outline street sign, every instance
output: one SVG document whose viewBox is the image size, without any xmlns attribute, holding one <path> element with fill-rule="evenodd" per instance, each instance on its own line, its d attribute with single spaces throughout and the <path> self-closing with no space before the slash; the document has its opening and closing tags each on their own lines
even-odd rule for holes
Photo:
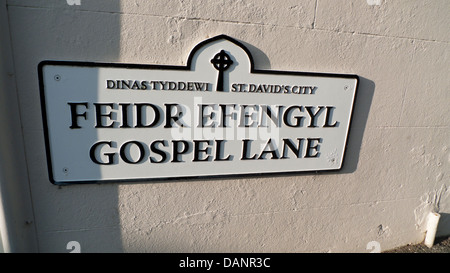
<svg viewBox="0 0 450 273">
<path fill-rule="evenodd" d="M 58 61 L 42 61 L 39 66 L 41 99 L 50 181 L 56 184 L 107 182 L 143 181 L 157 179 L 297 172 L 310 171 L 338 170 L 342 167 L 359 77 L 353 75 L 264 70 L 256 70 L 250 52 L 241 42 L 224 35 L 220 35 L 204 41 L 193 48 L 185 66 L 101 63 Z"/>
</svg>

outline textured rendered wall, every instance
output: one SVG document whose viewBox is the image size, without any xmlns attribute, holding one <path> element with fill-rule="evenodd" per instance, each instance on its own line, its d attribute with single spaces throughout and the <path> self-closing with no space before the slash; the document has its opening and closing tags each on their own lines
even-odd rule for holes
<svg viewBox="0 0 450 273">
<path fill-rule="evenodd" d="M 424 239 L 424 215 L 434 208 L 442 213 L 438 235 L 450 234 L 450 79 L 449 75 L 450 31 L 450 0 L 373 0 L 199 1 L 136 0 L 132 1 L 104 0 L 93 1 L 81 0 L 81 5 L 69 5 L 63 0 L 7 0 L 12 50 L 31 194 L 39 252 L 68 252 L 66 246 L 69 241 L 79 241 L 82 252 L 365 252 L 368 241 L 378 241 L 384 250 L 409 243 L 418 243 Z M 191 49 L 200 41 L 219 34 L 226 34 L 243 42 L 254 56 L 256 68 L 265 69 L 358 74 L 361 78 L 343 171 L 321 174 L 276 175 L 239 179 L 201 179 L 164 182 L 58 186 L 52 185 L 48 179 L 36 65 L 43 60 L 58 60 L 183 65 Z"/>
</svg>

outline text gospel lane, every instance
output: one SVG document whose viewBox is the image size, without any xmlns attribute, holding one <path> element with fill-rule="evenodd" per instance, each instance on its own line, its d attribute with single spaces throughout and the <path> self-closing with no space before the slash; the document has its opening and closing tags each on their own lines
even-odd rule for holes
<svg viewBox="0 0 450 273">
<path fill-rule="evenodd" d="M 191 162 L 224 161 L 232 161 L 236 156 L 226 149 L 226 140 L 195 140 L 191 141 L 185 140 L 154 140 L 148 144 L 138 141 L 129 141 L 119 144 L 114 141 L 101 141 L 97 142 L 90 148 L 89 155 L 92 162 L 101 165 L 110 165 L 117 164 L 119 159 L 124 162 L 130 164 L 139 164 L 145 162 L 157 164 L 170 162 L 174 163 L 187 162 L 186 156 L 190 155 Z M 273 160 L 295 158 L 317 158 L 320 154 L 320 146 L 323 141 L 323 138 L 298 138 L 295 140 L 288 138 L 284 138 L 281 144 L 276 145 L 275 140 L 270 138 L 261 149 L 257 149 L 258 145 L 252 145 L 253 140 L 247 139 L 242 140 L 240 160 L 264 160 L 268 159 Z M 128 152 L 132 149 L 136 150 L 138 155 L 133 156 Z"/>
</svg>

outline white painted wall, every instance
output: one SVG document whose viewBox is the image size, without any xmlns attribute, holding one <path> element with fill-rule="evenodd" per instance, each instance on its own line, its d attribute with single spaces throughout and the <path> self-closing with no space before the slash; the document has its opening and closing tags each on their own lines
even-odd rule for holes
<svg viewBox="0 0 450 273">
<path fill-rule="evenodd" d="M 0 238 L 0 252 L 33 252 L 38 250 L 33 210 L 32 197 L 30 190 L 24 145 L 24 138 L 22 134 L 20 108 L 16 86 L 16 81 L 14 64 L 9 30 L 8 15 L 5 3 L 3 1 L 0 5 L 0 125 Z"/>
<path fill-rule="evenodd" d="M 379 241 L 383 250 L 424 240 L 424 217 L 434 208 L 442 213 L 438 235 L 450 234 L 450 82 L 449 72 L 450 34 L 450 0 L 379 0 L 199 1 L 155 1 L 81 0 L 81 5 L 69 5 L 63 0 L 6 0 L 10 37 L 1 36 L 11 43 L 16 88 L 20 117 L 14 126 L 22 127 L 23 145 L 27 170 L 19 183 L 28 184 L 37 240 L 36 252 L 67 252 L 67 242 L 78 241 L 82 252 L 367 252 L 366 247 L 370 241 Z M 206 38 L 224 33 L 243 42 L 252 52 L 256 68 L 265 69 L 358 74 L 361 78 L 344 168 L 339 172 L 323 174 L 278 175 L 240 179 L 204 179 L 146 183 L 57 186 L 51 184 L 48 179 L 36 65 L 43 60 L 57 60 L 184 65 L 191 48 Z"/>
</svg>

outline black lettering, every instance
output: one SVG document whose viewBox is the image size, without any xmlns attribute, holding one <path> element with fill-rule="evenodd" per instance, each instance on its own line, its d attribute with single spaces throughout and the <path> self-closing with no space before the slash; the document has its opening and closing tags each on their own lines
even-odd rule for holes
<svg viewBox="0 0 450 273">
<path fill-rule="evenodd" d="M 103 117 L 105 117 L 111 119 L 112 117 L 112 112 L 110 111 L 106 113 L 102 113 L 102 108 L 105 107 L 105 108 L 108 107 L 112 109 L 113 109 L 114 105 L 113 103 L 94 103 L 96 111 L 96 124 L 95 128 L 110 128 L 114 127 L 115 122 L 114 121 L 107 125 L 103 123 Z"/>
<path fill-rule="evenodd" d="M 89 155 L 92 161 L 93 162 L 100 165 L 110 165 L 114 163 L 116 153 L 104 153 L 105 156 L 107 156 L 107 161 L 105 162 L 99 161 L 96 156 L 97 150 L 98 148 L 102 148 L 100 146 L 106 145 L 110 147 L 114 146 L 112 141 L 101 141 L 96 143 L 90 148 Z"/>
<path fill-rule="evenodd" d="M 131 127 L 128 122 L 128 108 L 130 105 L 129 103 L 125 104 L 126 103 L 119 103 L 119 107 L 120 105 L 122 109 L 122 126 L 121 124 L 120 128 L 131 128 Z"/>
<path fill-rule="evenodd" d="M 136 103 L 136 119 L 137 119 L 136 123 L 136 128 L 151 128 L 155 126 L 160 120 L 160 113 L 159 108 L 155 105 L 147 103 Z M 143 119 L 142 121 L 144 107 L 149 107 L 153 109 L 154 117 L 153 121 L 149 124 L 143 124 Z M 146 115 L 144 114 L 144 116 L 148 116 Z"/>
<path fill-rule="evenodd" d="M 258 160 L 263 159 L 267 159 L 265 158 L 266 154 L 270 154 L 272 155 L 271 159 L 279 159 L 278 150 L 276 146 L 272 141 L 270 138 L 266 144 L 266 145 L 258 158 Z M 267 147 L 269 147 L 269 150 L 266 150 Z"/>
<path fill-rule="evenodd" d="M 123 161 L 130 164 L 136 164 L 140 162 L 141 162 L 145 155 L 145 149 L 142 143 L 137 141 L 130 141 L 123 144 L 120 149 L 120 156 Z M 139 159 L 134 161 L 133 160 L 131 157 L 131 151 L 129 148 L 127 154 L 127 147 L 131 146 L 129 145 L 134 145 L 138 147 L 139 151 Z"/>
<path fill-rule="evenodd" d="M 180 156 L 188 152 L 189 150 L 189 142 L 182 140 L 179 141 L 175 140 L 177 141 L 172 141 L 173 147 L 173 160 L 170 162 L 184 162 L 181 158 L 180 160 Z M 180 144 L 183 146 L 181 150 L 180 149 Z"/>
<path fill-rule="evenodd" d="M 198 91 L 202 91 L 204 87 L 205 84 L 203 83 L 195 82 L 195 89 Z"/>
<path fill-rule="evenodd" d="M 159 81 L 160 85 L 162 85 L 162 90 L 167 90 L 167 85 L 168 85 L 167 81 Z"/>
<path fill-rule="evenodd" d="M 283 88 L 279 85 L 275 85 L 275 88 L 274 93 L 280 93 L 282 89 Z"/>
<path fill-rule="evenodd" d="M 298 142 L 298 144 L 296 147 L 295 145 L 292 141 L 291 139 L 283 139 L 283 148 L 282 155 L 281 159 L 285 159 L 290 158 L 287 156 L 288 150 L 285 148 L 287 147 L 295 154 L 297 158 L 301 158 L 301 154 L 302 148 L 301 150 L 302 143 L 304 139 L 302 138 L 297 138 Z"/>
<path fill-rule="evenodd" d="M 193 161 L 195 162 L 202 161 L 209 161 L 211 157 L 209 154 L 210 154 L 210 152 L 211 148 L 207 146 L 207 147 L 202 149 L 201 147 L 202 143 L 204 143 L 208 145 L 211 145 L 212 140 L 194 140 L 194 157 Z M 204 158 L 199 158 L 201 157 L 201 153 L 205 153 L 207 156 Z"/>
<path fill-rule="evenodd" d="M 319 106 L 319 109 L 314 113 L 312 109 L 315 107 L 313 106 L 305 106 L 305 108 L 311 118 L 310 123 L 311 124 L 307 127 L 313 128 L 317 127 L 316 123 L 316 119 L 317 117 L 322 111 L 325 107 L 323 106 Z"/>
<path fill-rule="evenodd" d="M 301 127 L 302 119 L 304 118 L 303 116 L 299 116 L 293 117 L 296 121 L 295 124 L 291 123 L 290 120 L 290 116 L 292 111 L 296 109 L 297 109 L 301 112 L 302 112 L 302 108 L 301 106 L 293 105 L 286 109 L 286 110 L 283 116 L 283 120 L 285 125 L 289 127 Z"/>
<path fill-rule="evenodd" d="M 248 139 L 244 139 L 243 142 L 242 156 L 241 160 L 252 160 L 256 159 L 256 154 L 255 154 L 251 157 L 250 158 L 249 153 L 251 149 L 251 141 L 253 140 Z"/>
<path fill-rule="evenodd" d="M 78 125 L 78 117 L 84 117 L 85 120 L 87 120 L 87 114 L 88 113 L 84 112 L 80 114 L 77 111 L 77 106 L 80 105 L 84 106 L 87 110 L 88 108 L 88 103 L 86 102 L 78 103 L 74 103 L 68 102 L 68 103 L 70 107 L 72 124 L 71 125 L 69 128 L 72 129 L 78 129 L 82 127 Z"/>
<path fill-rule="evenodd" d="M 157 147 L 158 144 L 163 144 L 161 145 L 165 147 L 168 145 L 166 140 L 157 140 L 153 142 L 152 143 L 150 146 L 151 152 L 155 153 L 161 156 L 161 158 L 158 162 L 154 157 L 151 156 L 150 158 L 150 162 L 153 163 L 161 163 L 166 162 L 166 161 L 168 158 L 168 153 L 162 150 Z"/>
<path fill-rule="evenodd" d="M 320 153 L 319 152 L 320 148 L 319 143 L 322 143 L 322 138 L 307 138 L 307 142 L 306 149 L 305 158 L 310 158 L 319 157 Z M 317 152 L 314 154 L 312 154 L 313 151 Z M 314 143 L 317 142 L 316 144 Z"/>
<path fill-rule="evenodd" d="M 202 104 L 200 105 L 199 106 L 200 110 L 199 121 L 199 126 L 197 127 L 203 127 L 201 128 L 208 127 L 215 128 L 216 126 L 216 122 L 214 121 L 215 117 L 215 113 L 213 111 L 215 104 Z M 212 108 L 210 113 L 205 115 L 205 110 L 208 107 Z M 207 125 L 208 121 L 212 121 L 209 124 L 208 123 Z"/>
<path fill-rule="evenodd" d="M 122 84 L 122 89 L 130 89 L 131 87 L 131 80 L 129 81 L 122 80 L 121 82 Z M 123 87 L 125 86 L 128 88 Z"/>
<path fill-rule="evenodd" d="M 271 112 L 271 107 L 268 105 L 261 105 L 261 110 L 262 108 L 261 114 L 261 118 L 259 127 L 268 127 L 267 120 L 266 116 L 267 117 L 268 117 L 273 121 L 277 128 L 281 126 L 281 121 L 280 117 L 282 116 L 283 106 L 281 105 L 275 106 L 278 107 L 278 115 L 274 115 L 272 111 Z M 263 114 L 264 112 L 265 114 L 265 115 Z"/>
<path fill-rule="evenodd" d="M 178 90 L 182 91 L 186 89 L 186 83 L 184 82 L 178 82 Z"/>
<path fill-rule="evenodd" d="M 173 122 L 174 122 L 180 125 L 180 127 L 184 127 L 185 126 L 182 122 L 181 118 L 184 114 L 182 110 L 182 107 L 178 104 L 164 104 L 166 107 L 166 123 L 164 127 L 165 128 L 172 128 Z M 175 114 L 173 116 L 172 113 L 172 109 L 174 108 L 177 110 Z"/>
<path fill-rule="evenodd" d="M 174 82 L 169 82 L 169 90 L 176 90 L 177 88 L 177 84 Z"/>
<path fill-rule="evenodd" d="M 132 84 L 132 89 L 137 90 L 141 88 L 140 85 L 139 81 L 134 81 L 133 86 Z"/>
<path fill-rule="evenodd" d="M 323 127 L 336 127 L 337 125 L 337 121 L 336 121 L 332 124 L 331 124 L 333 109 L 334 111 L 335 107 L 329 106 L 327 106 L 326 109 L 326 114 L 325 123 Z"/>
<path fill-rule="evenodd" d="M 239 127 L 254 127 L 257 123 L 256 121 L 257 113 L 258 112 L 248 113 L 246 109 L 253 108 L 253 111 L 257 111 L 258 109 L 258 105 L 241 105 L 241 110 L 240 123 Z M 249 121 L 250 120 L 253 122 L 249 123 Z"/>
<path fill-rule="evenodd" d="M 224 148 L 222 144 L 227 141 L 225 140 L 215 140 L 216 144 L 216 150 L 215 161 L 227 161 L 232 160 L 232 156 L 230 155 L 229 155 L 225 158 L 221 157 L 223 156 L 221 155 L 225 153 L 223 152 Z"/>
<path fill-rule="evenodd" d="M 115 82 L 112 80 L 107 80 L 107 87 L 105 88 L 110 89 L 112 89 L 116 87 Z"/>
<path fill-rule="evenodd" d="M 262 86 L 261 85 L 257 85 L 259 86 L 257 87 L 256 92 L 262 92 Z"/>
<path fill-rule="evenodd" d="M 149 89 L 149 85 L 148 81 L 142 81 L 141 86 L 141 90 L 145 90 Z"/>
<path fill-rule="evenodd" d="M 221 125 L 220 123 L 219 127 L 228 127 L 227 117 L 228 118 L 234 118 L 232 117 L 236 114 L 234 113 L 228 113 L 227 110 L 228 108 L 232 108 L 234 110 L 236 106 L 235 104 L 229 104 L 231 105 L 223 104 L 219 104 L 219 106 L 221 110 Z"/>
</svg>

